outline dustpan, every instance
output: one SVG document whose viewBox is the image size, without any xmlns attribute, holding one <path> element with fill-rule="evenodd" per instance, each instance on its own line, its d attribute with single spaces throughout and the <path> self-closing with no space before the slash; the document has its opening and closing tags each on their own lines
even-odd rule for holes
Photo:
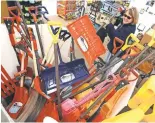
<svg viewBox="0 0 155 123">
<path fill-rule="evenodd" d="M 102 42 L 98 36 L 96 35 L 96 31 L 88 16 L 89 15 L 85 15 L 83 16 L 67 26 L 67 27 L 73 38 L 76 43 L 80 49 L 89 65 L 90 66 L 94 65 L 94 63 L 95 59 L 99 57 L 100 55 L 104 54 L 106 50 L 105 49 L 105 48 L 102 43 Z"/>
<path fill-rule="evenodd" d="M 58 44 L 57 46 L 59 59 L 60 59 L 59 69 L 60 73 L 59 72 L 60 80 L 60 87 L 61 89 L 67 86 L 69 86 L 77 82 L 81 81 L 85 79 L 89 76 L 89 73 L 85 64 L 85 63 L 84 59 L 77 59 L 71 62 L 65 63 L 62 61 L 60 50 Z M 55 67 L 51 67 L 53 68 L 48 68 L 41 72 L 40 76 L 45 85 L 44 88 L 44 92 L 47 94 L 49 94 L 56 91 L 56 86 L 55 71 Z"/>
</svg>

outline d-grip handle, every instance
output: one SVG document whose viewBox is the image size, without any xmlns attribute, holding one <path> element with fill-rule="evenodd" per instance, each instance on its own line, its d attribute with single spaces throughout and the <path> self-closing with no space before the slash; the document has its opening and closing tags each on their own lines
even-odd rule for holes
<svg viewBox="0 0 155 123">
<path fill-rule="evenodd" d="M 20 13 L 18 7 L 16 6 L 11 6 L 13 7 L 8 7 L 8 10 L 12 16 L 17 17 L 19 14 Z M 14 12 L 12 12 L 16 10 L 17 12 L 17 16 Z"/>
<path fill-rule="evenodd" d="M 50 20 L 45 16 L 45 14 L 49 14 L 49 13 L 45 6 L 38 6 L 36 7 L 38 11 L 39 8 L 41 10 L 36 12 L 38 12 L 38 14 L 42 14 L 44 18 L 48 21 Z"/>
<path fill-rule="evenodd" d="M 114 55 L 123 45 L 124 43 L 125 42 L 117 37 L 115 37 L 113 43 L 114 48 L 112 52 Z M 121 44 L 119 45 L 121 46 L 116 46 L 117 43 Z"/>
<path fill-rule="evenodd" d="M 34 6 L 32 6 L 28 8 L 28 10 L 31 16 L 33 17 L 35 23 L 36 21 L 37 23 L 37 15 L 38 11 L 37 13 L 38 9 Z M 32 12 L 33 11 L 35 12 Z"/>
<path fill-rule="evenodd" d="M 139 46 L 138 43 L 140 42 L 138 38 L 132 33 L 127 37 L 127 38 L 124 45 L 121 49 L 123 51 L 132 46 L 136 46 L 135 45 Z"/>
<path fill-rule="evenodd" d="M 48 23 L 48 28 L 51 35 L 53 39 L 53 43 L 55 44 L 58 43 L 58 40 L 60 32 L 62 28 L 62 23 L 58 22 L 48 21 L 47 25 Z M 57 33 L 55 35 L 55 30 L 51 30 L 49 27 L 53 26 L 51 27 L 55 26 L 59 26 L 59 29 Z"/>
<path fill-rule="evenodd" d="M 71 34 L 66 30 L 61 30 L 59 35 L 59 39 L 63 39 L 61 40 L 65 41 L 71 37 Z M 59 27 L 55 28 L 55 33 L 57 33 L 59 29 Z"/>
</svg>

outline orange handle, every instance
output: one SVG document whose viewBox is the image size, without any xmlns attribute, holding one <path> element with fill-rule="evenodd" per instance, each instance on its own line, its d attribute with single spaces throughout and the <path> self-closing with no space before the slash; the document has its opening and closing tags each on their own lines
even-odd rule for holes
<svg viewBox="0 0 155 123">
<path fill-rule="evenodd" d="M 34 49 L 35 51 L 38 50 L 36 40 L 34 36 L 32 28 L 29 27 L 28 30 L 30 38 L 30 41 L 34 42 L 33 43 Z"/>
<path fill-rule="evenodd" d="M 117 37 L 115 37 L 113 43 L 114 48 L 112 52 L 114 55 L 117 51 L 118 50 L 123 46 L 124 43 L 125 42 Z M 119 43 L 120 45 L 121 46 L 116 46 L 116 43 Z"/>
<path fill-rule="evenodd" d="M 8 7 L 8 10 L 13 17 L 15 17 L 18 22 L 21 22 L 22 21 L 19 15 L 20 12 L 17 6 L 11 6 L 13 7 Z M 13 10 L 17 10 L 17 16 L 14 12 L 13 14 Z"/>
<path fill-rule="evenodd" d="M 37 7 L 32 6 L 28 8 L 29 13 L 30 13 L 34 20 L 34 22 L 37 22 L 37 16 L 36 18 L 37 13 L 37 9 L 38 11 Z M 32 11 L 35 11 L 35 13 L 32 13 Z"/>
</svg>

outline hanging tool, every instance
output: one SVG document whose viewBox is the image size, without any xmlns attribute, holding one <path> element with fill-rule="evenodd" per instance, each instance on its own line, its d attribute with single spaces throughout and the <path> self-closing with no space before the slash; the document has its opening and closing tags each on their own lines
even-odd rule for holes
<svg viewBox="0 0 155 123">
<path fill-rule="evenodd" d="M 24 26 L 22 22 L 23 22 L 23 21 L 20 16 L 20 12 L 18 11 L 20 11 L 18 7 L 16 6 L 11 6 L 13 7 L 8 7 L 8 10 L 11 15 L 15 18 L 17 25 L 18 31 L 19 31 L 21 35 L 24 39 L 29 45 L 30 47 L 30 44 L 29 37 L 25 28 L 25 24 Z M 23 30 L 26 35 L 27 36 L 24 35 L 19 27 L 20 24 Z M 17 15 L 13 12 L 14 11 L 18 12 L 17 13 Z"/>
<path fill-rule="evenodd" d="M 13 100 L 7 109 L 7 111 L 11 118 L 16 119 L 19 115 L 23 109 L 25 104 L 26 104 L 26 103 L 28 99 L 28 94 L 29 96 L 28 91 L 24 86 L 24 76 L 22 76 L 20 80 L 20 87 L 16 87 L 15 90 L 15 94 Z M 21 70 L 22 72 L 24 69 L 25 53 L 21 51 L 23 56 L 22 55 Z"/>
<path fill-rule="evenodd" d="M 40 47 L 41 49 L 42 57 L 46 56 L 45 55 L 43 46 L 42 42 L 43 42 L 41 38 L 41 33 L 40 35 L 39 27 L 37 21 L 37 15 L 38 11 L 37 13 L 38 9 L 36 7 L 32 6 L 28 8 L 28 10 L 30 14 L 33 18 L 35 26 L 37 33 L 38 38 Z"/>
</svg>

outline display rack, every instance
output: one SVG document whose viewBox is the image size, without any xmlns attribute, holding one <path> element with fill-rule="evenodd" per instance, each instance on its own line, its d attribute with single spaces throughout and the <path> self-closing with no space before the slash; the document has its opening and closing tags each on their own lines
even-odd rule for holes
<svg viewBox="0 0 155 123">
<path fill-rule="evenodd" d="M 66 1 L 57 1 L 57 12 L 58 16 L 59 16 L 64 19 L 66 20 L 70 20 L 76 18 L 75 12 L 76 10 L 76 1 L 70 1 L 64 0 Z"/>
</svg>

